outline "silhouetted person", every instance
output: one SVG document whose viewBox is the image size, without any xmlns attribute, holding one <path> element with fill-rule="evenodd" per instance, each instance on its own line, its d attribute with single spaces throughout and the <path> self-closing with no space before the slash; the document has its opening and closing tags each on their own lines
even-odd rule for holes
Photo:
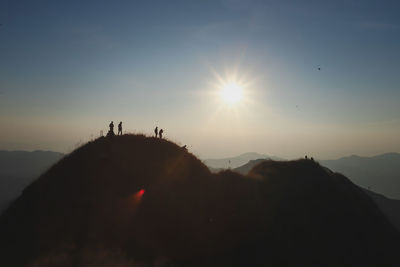
<svg viewBox="0 0 400 267">
<path fill-rule="evenodd" d="M 113 120 L 109 125 L 109 133 L 108 131 L 107 136 L 114 136 L 115 135 L 114 131 L 114 127 Z"/>
<path fill-rule="evenodd" d="M 162 135 L 164 131 L 162 130 L 164 129 L 160 129 L 159 134 L 159 138 L 163 139 L 162 138 Z"/>
<path fill-rule="evenodd" d="M 122 120 L 118 125 L 118 135 L 122 135 Z"/>
<path fill-rule="evenodd" d="M 155 136 L 157 139 L 158 135 L 158 128 L 157 126 L 154 130 Z"/>
<path fill-rule="evenodd" d="M 308 158 L 306 154 L 305 158 L 307 161 Z"/>
<path fill-rule="evenodd" d="M 314 158 L 313 157 L 309 158 L 312 160 L 310 161 L 314 161 Z"/>
</svg>

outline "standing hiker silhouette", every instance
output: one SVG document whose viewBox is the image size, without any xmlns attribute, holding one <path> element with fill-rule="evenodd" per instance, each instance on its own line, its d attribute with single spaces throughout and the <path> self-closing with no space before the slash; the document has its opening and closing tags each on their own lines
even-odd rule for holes
<svg viewBox="0 0 400 267">
<path fill-rule="evenodd" d="M 163 139 L 162 138 L 162 135 L 164 131 L 163 129 L 160 129 L 159 134 L 159 138 Z"/>
<path fill-rule="evenodd" d="M 109 125 L 109 130 L 107 134 L 107 136 L 114 136 L 115 135 L 114 132 L 114 125 L 112 120 L 111 123 Z"/>
<path fill-rule="evenodd" d="M 122 120 L 118 125 L 118 135 L 122 135 Z"/>
<path fill-rule="evenodd" d="M 157 139 L 158 135 L 158 126 L 154 129 L 155 136 Z"/>
</svg>

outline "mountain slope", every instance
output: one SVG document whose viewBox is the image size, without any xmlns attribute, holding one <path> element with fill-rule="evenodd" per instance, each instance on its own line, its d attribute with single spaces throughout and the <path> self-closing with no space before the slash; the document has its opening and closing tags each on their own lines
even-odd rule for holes
<svg viewBox="0 0 400 267">
<path fill-rule="evenodd" d="M 396 253 L 399 235 L 367 195 L 343 176 L 326 170 L 314 162 L 302 160 L 287 162 L 266 161 L 254 167 L 247 177 L 227 170 L 213 175 L 202 162 L 182 148 L 165 140 L 135 135 L 125 135 L 111 138 L 102 138 L 83 146 L 64 158 L 24 190 L 23 194 L 5 212 L 0 218 L 0 263 L 4 266 L 88 266 L 113 266 L 117 265 L 150 266 L 389 266 L 399 266 Z"/>
</svg>

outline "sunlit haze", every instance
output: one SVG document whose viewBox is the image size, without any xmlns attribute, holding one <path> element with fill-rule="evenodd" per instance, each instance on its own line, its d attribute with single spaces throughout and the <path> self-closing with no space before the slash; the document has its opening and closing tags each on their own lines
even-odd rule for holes
<svg viewBox="0 0 400 267">
<path fill-rule="evenodd" d="M 232 156 L 251 151 L 287 158 L 303 157 L 308 154 L 320 159 L 336 158 L 353 154 L 368 156 L 388 152 L 400 152 L 400 21 L 398 1 L 251 1 L 237 0 L 205 1 L 6 1 L 0 4 L 0 150 L 50 150 L 67 152 L 107 131 L 109 122 L 123 122 L 124 132 L 152 134 L 155 127 L 163 128 L 165 138 L 188 147 L 189 151 L 202 158 L 214 158 Z"/>
</svg>

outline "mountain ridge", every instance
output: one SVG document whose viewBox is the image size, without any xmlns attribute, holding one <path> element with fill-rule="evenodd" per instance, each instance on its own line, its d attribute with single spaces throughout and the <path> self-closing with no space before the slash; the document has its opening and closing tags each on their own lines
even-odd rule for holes
<svg viewBox="0 0 400 267">
<path fill-rule="evenodd" d="M 304 160 L 280 162 L 270 160 L 257 165 L 245 176 L 228 170 L 214 174 L 196 157 L 181 147 L 166 140 L 136 135 L 126 135 L 109 138 L 100 138 L 81 147 L 62 159 L 25 189 L 23 193 L 0 217 L 0 258 L 5 265 L 21 266 L 32 265 L 43 266 L 60 265 L 69 266 L 104 265 L 108 261 L 110 267 L 118 263 L 128 265 L 153 266 L 157 263 L 162 266 L 256 266 L 269 264 L 279 266 L 396 266 L 395 245 L 399 240 L 399 234 L 365 193 L 342 175 L 327 171 L 316 162 Z"/>
<path fill-rule="evenodd" d="M 400 231 L 400 200 L 392 198 L 387 197 L 383 195 L 372 191 L 366 188 L 361 187 L 374 201 L 381 210 L 394 226 Z M 249 173 L 253 168 L 262 162 L 267 160 L 263 159 L 256 160 L 252 160 L 245 164 L 239 167 L 232 170 L 241 174 L 245 175 Z M 328 167 L 327 170 L 331 171 Z"/>
<path fill-rule="evenodd" d="M 389 152 L 369 157 L 365 157 L 356 155 L 352 155 L 332 160 L 321 160 L 315 159 L 323 165 L 333 170 L 334 171 L 342 173 L 351 179 L 355 183 L 364 188 L 369 188 L 376 192 L 393 199 L 400 199 L 400 153 L 393 152 Z M 223 163 L 217 166 L 223 166 L 224 163 L 226 167 L 217 167 L 214 165 L 209 165 L 207 161 L 203 161 L 212 171 L 217 172 L 223 169 L 231 168 L 245 175 L 254 165 L 254 161 L 250 166 L 244 166 L 254 160 L 265 159 L 262 154 L 255 153 L 252 158 L 236 167 L 229 167 L 226 163 L 226 159 L 221 159 Z M 287 159 L 275 158 L 275 160 L 285 160 Z M 261 155 L 262 157 L 257 158 L 257 155 Z M 228 158 L 231 159 L 236 157 Z"/>
</svg>

